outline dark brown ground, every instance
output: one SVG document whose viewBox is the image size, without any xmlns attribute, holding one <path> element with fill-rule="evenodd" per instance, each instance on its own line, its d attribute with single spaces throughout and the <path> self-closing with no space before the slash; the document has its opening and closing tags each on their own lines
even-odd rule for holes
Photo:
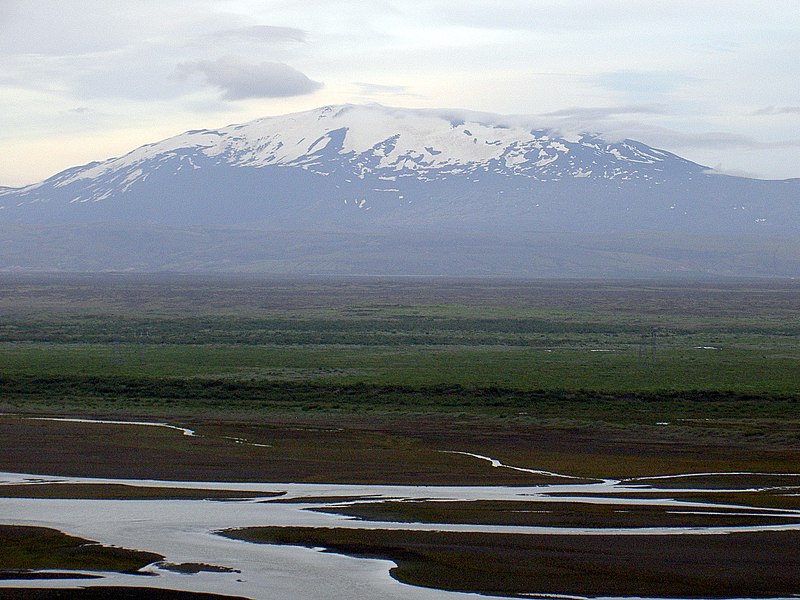
<svg viewBox="0 0 800 600">
<path fill-rule="evenodd" d="M 465 451 L 495 457 L 508 464 L 594 478 L 705 471 L 759 471 L 800 472 L 800 449 L 777 449 L 757 444 L 716 444 L 696 439 L 687 442 L 662 440 L 645 435 L 601 430 L 540 429 L 480 419 L 358 417 L 334 414 L 323 417 L 277 416 L 250 420 L 176 421 L 196 429 L 201 437 L 188 437 L 163 428 L 39 421 L 13 416 L 0 416 L 0 471 L 71 476 L 209 481 L 307 482 L 383 484 L 476 485 L 529 485 L 566 482 L 562 479 L 491 467 L 486 461 L 443 451 Z M 272 444 L 267 448 L 235 444 L 223 436 L 243 437 L 254 442 Z M 130 420 L 147 419 L 147 415 L 130 415 Z"/>
<path fill-rule="evenodd" d="M 612 494 L 614 498 L 643 499 L 674 499 L 689 502 L 695 502 L 731 505 L 729 506 L 776 508 L 800 510 L 800 489 L 795 488 L 790 490 L 774 489 L 747 491 L 721 492 L 712 490 L 696 492 L 692 491 L 626 492 Z M 598 495 L 591 493 L 556 493 L 546 494 L 552 497 L 567 497 L 578 498 L 594 497 Z"/>
<path fill-rule="evenodd" d="M 396 579 L 411 584 L 445 589 L 516 596 L 527 593 L 674 598 L 754 598 L 785 597 L 800 593 L 800 532 L 743 533 L 727 535 L 629 536 L 597 536 L 533 535 L 280 527 L 266 527 L 228 531 L 227 536 L 252 542 L 320 547 L 342 554 L 393 560 L 398 566 L 391 571 Z"/>
<path fill-rule="evenodd" d="M 747 490 L 762 487 L 795 487 L 800 488 L 800 474 L 766 474 L 704 475 L 688 477 L 657 479 L 649 479 L 645 478 L 637 479 L 633 483 L 657 488 L 668 489 L 682 488 L 718 490 L 722 489 L 735 490 Z"/>
<path fill-rule="evenodd" d="M 29 420 L 11 417 L 0 417 L 0 470 L 25 473 L 118 478 L 144 478 L 213 481 L 389 483 L 411 484 L 424 483 L 457 485 L 496 484 L 522 485 L 553 482 L 553 478 L 528 475 L 506 469 L 492 469 L 485 461 L 444 453 L 438 450 L 461 449 L 462 441 L 417 438 L 414 423 L 370 423 L 363 427 L 349 419 L 310 420 L 261 424 L 236 422 L 193 423 L 202 437 L 186 437 L 177 432 L 161 428 Z M 273 445 L 266 448 L 233 443 L 224 436 L 235 436 Z"/>
<path fill-rule="evenodd" d="M 158 566 L 163 569 L 178 573 L 187 574 L 195 574 L 203 572 L 220 573 L 239 573 L 242 571 L 228 567 L 207 564 L 205 563 L 177 563 L 161 562 Z"/>
<path fill-rule="evenodd" d="M 777 515 L 763 516 L 764 512 L 740 507 L 704 509 L 694 507 L 656 506 L 575 502 L 519 501 L 481 501 L 366 502 L 348 506 L 312 509 L 319 512 L 345 515 L 365 520 L 416 523 L 441 523 L 590 528 L 703 527 L 713 527 L 800 524 L 800 513 L 793 516 Z"/>
<path fill-rule="evenodd" d="M 0 485 L 0 498 L 45 498 L 64 499 L 141 500 L 231 500 L 275 497 L 280 496 L 285 492 L 249 492 L 226 490 L 211 490 L 176 488 L 140 487 L 118 484 L 75 484 L 60 483 L 54 484 L 19 485 Z"/>
<path fill-rule="evenodd" d="M 80 589 L 41 589 L 19 588 L 0 588 L 0 600 L 248 600 L 240 597 L 178 591 L 141 587 L 99 587 Z"/>
</svg>

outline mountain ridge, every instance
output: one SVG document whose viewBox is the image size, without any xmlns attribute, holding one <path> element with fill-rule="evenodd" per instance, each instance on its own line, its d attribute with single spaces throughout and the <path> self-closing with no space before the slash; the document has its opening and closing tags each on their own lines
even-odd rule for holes
<svg viewBox="0 0 800 600">
<path fill-rule="evenodd" d="M 628 139 L 608 141 L 593 133 L 558 133 L 529 118 L 452 110 L 391 108 L 375 104 L 327 106 L 304 112 L 259 119 L 214 130 L 196 129 L 138 148 L 122 156 L 68 169 L 36 184 L 17 189 L 0 187 L 0 224 L 8 229 L 7 254 L 16 257 L 15 268 L 28 264 L 19 255 L 31 251 L 30 236 L 63 236 L 58 252 L 67 253 L 67 240 L 104 252 L 112 241 L 77 225 L 113 225 L 163 243 L 164 237 L 153 228 L 168 228 L 187 243 L 183 250 L 171 248 L 169 252 L 186 258 L 183 263 L 165 254 L 162 263 L 172 269 L 214 268 L 214 259 L 205 255 L 200 268 L 191 255 L 198 248 L 188 241 L 193 227 L 235 237 L 243 229 L 259 233 L 268 247 L 271 238 L 291 239 L 291 232 L 300 232 L 308 245 L 316 236 L 332 235 L 345 250 L 329 246 L 323 262 L 347 261 L 346 247 L 361 244 L 379 246 L 402 263 L 402 254 L 375 242 L 382 237 L 403 247 L 416 274 L 424 263 L 414 240 L 427 239 L 424 252 L 456 256 L 462 246 L 493 248 L 485 253 L 495 258 L 478 271 L 509 273 L 496 249 L 514 238 L 513 253 L 545 252 L 537 240 L 557 232 L 565 238 L 604 240 L 597 252 L 627 272 L 622 262 L 631 258 L 630 244 L 616 259 L 607 240 L 638 234 L 726 238 L 725 247 L 735 251 L 739 235 L 751 240 L 796 239 L 800 236 L 800 179 L 773 181 L 721 175 L 670 152 Z M 675 259 L 642 262 L 643 271 L 703 269 L 699 246 L 690 266 Z M 247 251 L 218 256 L 220 268 L 253 256 L 251 238 Z M 507 254 L 507 259 L 527 276 L 535 273 Z M 718 245 L 708 270 L 721 269 Z M 792 256 L 778 270 L 791 274 Z M 584 272 L 574 263 L 566 263 L 565 271 Z M 69 258 L 56 262 L 59 269 L 69 267 Z M 435 243 L 437 236 L 451 240 L 451 245 Z M 748 274 L 759 274 L 749 258 Z M 157 269 L 157 259 L 140 262 Z M 10 259 L 0 262 L 0 270 L 12 264 Z M 115 266 L 101 259 L 104 270 Z M 294 263 L 305 264 L 300 252 Z M 232 249 L 234 241 L 218 245 Z M 775 252 L 770 242 L 763 252 Z M 549 264 L 562 264 L 555 255 Z M 472 249 L 477 261 L 482 251 Z M 531 240 L 527 252 L 522 240 Z M 669 246 L 659 242 L 657 252 Z"/>
<path fill-rule="evenodd" d="M 258 119 L 213 130 L 201 129 L 190 130 L 158 142 L 143 145 L 122 156 L 70 168 L 44 180 L 66 185 L 76 180 L 96 177 L 110 170 L 135 166 L 154 158 L 168 156 L 174 151 L 194 149 L 200 154 L 235 166 L 250 167 L 281 165 L 307 168 L 324 165 L 322 159 L 331 159 L 331 148 L 339 155 L 359 159 L 370 153 L 377 164 L 358 162 L 354 165 L 367 171 L 386 169 L 407 176 L 409 171 L 425 174 L 431 171 L 462 167 L 474 169 L 498 164 L 508 172 L 552 181 L 566 176 L 591 177 L 596 169 L 602 177 L 624 176 L 621 170 L 586 159 L 587 164 L 596 164 L 595 170 L 575 165 L 571 155 L 569 165 L 559 164 L 557 169 L 545 168 L 573 150 L 584 149 L 596 158 L 610 154 L 619 161 L 642 165 L 655 165 L 668 159 L 675 160 L 697 172 L 709 169 L 663 150 L 655 149 L 630 139 L 608 142 L 597 133 L 561 134 L 556 130 L 538 127 L 533 120 L 465 111 L 425 109 L 395 109 L 376 104 L 361 105 L 326 106 L 308 111 Z M 652 177 L 652 172 L 639 174 L 644 178 Z M 22 189 L 40 187 L 41 182 Z M 364 174 L 354 170 L 357 177 Z"/>
</svg>

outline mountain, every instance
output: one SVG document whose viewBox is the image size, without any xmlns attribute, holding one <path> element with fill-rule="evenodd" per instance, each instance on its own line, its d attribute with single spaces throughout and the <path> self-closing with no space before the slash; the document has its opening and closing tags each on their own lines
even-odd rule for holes
<svg viewBox="0 0 800 600">
<path fill-rule="evenodd" d="M 721 268 L 703 262 L 704 253 L 728 255 L 730 250 L 766 243 L 792 247 L 800 234 L 800 180 L 766 181 L 720 175 L 672 153 L 631 140 L 607 140 L 593 132 L 567 135 L 543 128 L 529 119 L 460 111 L 396 109 L 373 104 L 334 106 L 212 130 L 195 130 L 137 149 L 124 156 L 69 169 L 39 183 L 18 189 L 0 188 L 0 220 L 6 253 L 0 268 L 148 270 L 237 269 L 273 272 L 277 266 L 258 253 L 281 240 L 305 240 L 292 259 L 281 263 L 280 272 L 367 272 L 426 273 L 430 264 L 462 264 L 454 273 L 557 274 L 583 274 L 569 262 L 587 264 L 588 257 L 560 260 L 576 251 L 572 240 L 596 240 L 590 264 L 607 264 L 590 272 L 719 272 Z M 111 262 L 102 231 L 116 230 L 115 240 L 140 240 L 150 254 L 137 263 Z M 656 257 L 614 249 L 614 240 L 658 240 Z M 369 250 L 396 257 L 388 266 L 378 261 L 371 268 L 348 257 L 348 253 Z M 694 261 L 662 255 L 673 239 L 677 250 L 698 246 Z M 197 240 L 209 236 L 223 252 L 198 254 Z M 785 262 L 768 249 L 779 272 L 795 270 L 791 251 Z M 715 239 L 714 251 L 687 242 L 687 237 Z M 463 264 L 463 248 L 473 248 L 476 263 Z M 60 239 L 51 251 L 61 256 L 31 258 Z M 182 245 L 165 250 L 164 239 L 186 239 Z M 747 274 L 760 274 L 764 269 L 748 261 Z M 560 255 L 541 260 L 551 247 L 560 248 Z M 80 253 L 88 262 L 69 261 Z"/>
</svg>

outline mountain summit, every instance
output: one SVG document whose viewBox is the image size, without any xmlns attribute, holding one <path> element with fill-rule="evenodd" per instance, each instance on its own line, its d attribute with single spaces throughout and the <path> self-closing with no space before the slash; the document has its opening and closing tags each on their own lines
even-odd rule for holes
<svg viewBox="0 0 800 600">
<path fill-rule="evenodd" d="M 587 177 L 596 179 L 633 178 L 663 181 L 665 167 L 688 174 L 703 172 L 704 168 L 665 152 L 628 140 L 611 144 L 596 136 L 584 134 L 567 139 L 544 129 L 537 129 L 511 118 L 470 112 L 397 109 L 372 104 L 363 106 L 328 106 L 306 112 L 262 119 L 217 130 L 193 130 L 157 143 L 146 145 L 124 156 L 63 173 L 52 180 L 59 187 L 85 180 L 116 182 L 114 188 L 98 189 L 86 200 L 101 200 L 106 192 L 125 191 L 145 179 L 150 171 L 176 159 L 175 168 L 201 168 L 196 161 L 247 168 L 275 166 L 300 168 L 327 177 L 335 173 L 363 179 L 376 175 L 387 177 L 412 177 L 422 181 L 458 175 L 500 174 L 508 176 L 523 176 L 542 181 Z"/>
<path fill-rule="evenodd" d="M 24 227 L 59 227 L 106 223 L 125 230 L 159 227 L 241 228 L 281 235 L 303 234 L 317 240 L 323 234 L 398 236 L 408 239 L 454 235 L 463 240 L 525 240 L 540 234 L 613 236 L 651 234 L 678 236 L 797 236 L 800 231 L 800 180 L 766 181 L 720 175 L 676 155 L 630 139 L 610 140 L 594 133 L 562 134 L 530 119 L 454 110 L 410 110 L 372 104 L 331 106 L 212 130 L 195 130 L 133 150 L 124 156 L 69 169 L 40 183 L 17 189 L 0 188 L 0 225 Z"/>
</svg>

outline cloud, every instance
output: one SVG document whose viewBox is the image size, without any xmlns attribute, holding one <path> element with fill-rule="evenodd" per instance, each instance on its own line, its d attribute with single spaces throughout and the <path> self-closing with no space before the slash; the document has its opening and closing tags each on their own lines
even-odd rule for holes
<svg viewBox="0 0 800 600">
<path fill-rule="evenodd" d="M 628 122 L 618 124 L 603 132 L 605 137 L 622 136 L 642 141 L 650 145 L 663 148 L 704 149 L 715 150 L 766 150 L 795 148 L 800 147 L 800 138 L 771 141 L 762 141 L 746 135 L 721 131 L 701 132 L 686 132 L 647 124 L 639 122 Z"/>
<path fill-rule="evenodd" d="M 202 74 L 208 84 L 219 88 L 223 93 L 223 98 L 227 100 L 239 100 L 249 98 L 267 98 L 290 97 L 310 94 L 322 88 L 323 83 L 312 80 L 292 67 L 283 63 L 272 62 L 250 63 L 236 57 L 223 57 L 213 61 L 206 60 L 182 63 L 177 66 L 177 75 L 185 79 L 196 73 Z"/>
<path fill-rule="evenodd" d="M 707 39 L 705 40 L 701 40 L 696 43 L 696 47 L 705 52 L 721 54 L 728 54 L 736 52 L 742 45 L 741 41 L 737 40 L 720 39 L 712 40 Z"/>
<path fill-rule="evenodd" d="M 760 142 L 751 137 L 739 134 L 724 132 L 708 132 L 692 134 L 673 132 L 671 136 L 673 143 L 682 147 L 721 148 L 759 148 L 770 147 L 771 144 Z"/>
<path fill-rule="evenodd" d="M 409 91 L 409 87 L 404 85 L 390 85 L 361 82 L 353 82 L 353 85 L 357 86 L 359 90 L 359 94 L 363 96 L 408 96 L 419 97 L 419 94 L 413 93 Z"/>
<path fill-rule="evenodd" d="M 115 51 L 128 45 L 133 37 L 125 27 L 130 24 L 128 12 L 110 2 L 102 3 L 96 0 L 81 2 L 62 0 L 52 3 L 36 3 L 17 0 L 0 0 L 0 20 L 3 24 L 0 39 L 0 55 L 17 55 L 68 56 Z M 149 23 L 140 26 L 149 29 Z"/>
<path fill-rule="evenodd" d="M 710 175 L 718 175 L 740 177 L 755 179 L 761 178 L 763 176 L 757 172 L 734 168 L 729 168 L 720 163 L 719 163 L 709 169 L 705 172 Z"/>
<path fill-rule="evenodd" d="M 603 73 L 597 76 L 595 80 L 596 84 L 605 89 L 632 94 L 643 94 L 647 95 L 669 93 L 689 83 L 696 81 L 696 78 L 681 73 L 662 71 L 649 71 L 622 70 L 618 71 Z"/>
<path fill-rule="evenodd" d="M 307 32 L 301 29 L 290 27 L 261 25 L 224 30 L 212 33 L 206 36 L 221 39 L 237 39 L 242 40 L 268 43 L 283 42 L 290 42 L 305 43 L 307 39 Z"/>
<path fill-rule="evenodd" d="M 786 106 L 782 107 L 768 106 L 752 112 L 752 116 L 786 115 L 789 114 L 800 114 L 800 106 Z"/>
<path fill-rule="evenodd" d="M 403 3 L 408 17 L 422 17 L 437 24 L 442 22 L 463 24 L 484 28 L 494 28 L 563 33 L 595 31 L 622 32 L 627 35 L 638 34 L 652 38 L 661 27 L 667 29 L 681 27 L 680 31 L 730 31 L 731 27 L 746 27 L 752 25 L 754 11 L 752 2 L 747 0 L 728 0 L 721 9 L 719 2 L 700 3 L 690 0 L 671 0 L 667 2 L 648 2 L 644 8 L 641 0 L 620 0 L 613 2 L 594 0 L 509 0 L 494 4 L 489 11 L 485 0 L 439 0 L 425 3 Z M 796 6 L 786 0 L 773 0 L 769 11 L 759 11 L 760 20 L 778 24 L 796 12 Z"/>
<path fill-rule="evenodd" d="M 620 115 L 643 114 L 660 115 L 669 114 L 666 106 L 662 104 L 649 104 L 645 105 L 629 105 L 613 107 L 570 107 L 546 113 L 543 113 L 539 116 L 548 117 L 556 117 L 568 119 L 577 119 L 598 120 Z"/>
<path fill-rule="evenodd" d="M 676 132 L 667 135 L 674 145 L 684 147 L 727 149 L 769 149 L 790 148 L 800 146 L 800 139 L 769 142 L 764 142 L 745 135 L 723 132 L 711 132 L 692 134 L 687 134 Z"/>
</svg>

